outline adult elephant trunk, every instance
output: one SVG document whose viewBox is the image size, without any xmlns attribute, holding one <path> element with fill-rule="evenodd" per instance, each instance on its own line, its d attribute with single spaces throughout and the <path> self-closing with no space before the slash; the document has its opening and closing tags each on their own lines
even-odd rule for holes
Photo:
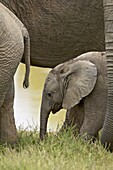
<svg viewBox="0 0 113 170">
<path fill-rule="evenodd" d="M 47 123 L 50 112 L 51 111 L 48 111 L 44 105 L 44 101 L 41 106 L 40 120 L 40 139 L 43 140 L 47 132 Z"/>
<path fill-rule="evenodd" d="M 106 49 L 107 63 L 107 67 L 108 85 L 108 99 L 107 108 L 107 112 L 103 128 L 101 139 L 102 144 L 105 146 L 110 146 L 110 149 L 113 150 L 113 0 L 103 0 L 104 4 L 104 8 L 105 24 L 105 37 Z"/>
</svg>

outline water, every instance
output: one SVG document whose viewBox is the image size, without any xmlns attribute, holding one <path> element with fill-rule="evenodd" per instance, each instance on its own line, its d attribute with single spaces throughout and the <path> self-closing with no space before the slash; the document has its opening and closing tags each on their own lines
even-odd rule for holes
<svg viewBox="0 0 113 170">
<path fill-rule="evenodd" d="M 31 67 L 30 82 L 30 87 L 27 89 L 23 89 L 22 85 L 24 77 L 25 67 L 25 65 L 24 64 L 20 64 L 16 73 L 15 78 L 15 98 L 14 107 L 16 124 L 17 128 L 20 126 L 24 127 L 22 128 L 26 128 L 29 126 L 33 126 L 37 125 L 39 129 L 40 123 L 40 115 L 41 97 L 45 79 L 50 69 L 47 68 Z M 48 131 L 55 131 L 57 128 L 57 126 L 61 126 L 64 120 L 65 116 L 65 112 L 63 109 L 56 114 L 55 115 L 51 114 L 48 122 Z"/>
</svg>

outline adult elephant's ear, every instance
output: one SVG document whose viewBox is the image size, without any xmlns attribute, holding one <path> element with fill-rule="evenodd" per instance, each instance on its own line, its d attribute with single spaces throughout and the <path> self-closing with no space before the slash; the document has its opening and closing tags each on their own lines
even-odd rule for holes
<svg viewBox="0 0 113 170">
<path fill-rule="evenodd" d="M 79 103 L 81 99 L 88 95 L 93 89 L 95 85 L 97 77 L 97 69 L 95 65 L 89 61 L 84 61 L 80 60 L 76 62 L 75 63 L 73 59 L 73 63 L 65 65 L 65 68 L 62 69 L 67 70 L 63 72 L 62 70 L 62 76 L 61 76 L 63 80 L 62 80 L 65 87 L 63 87 L 64 91 L 64 96 L 63 100 L 62 107 L 66 109 L 69 109 Z"/>
</svg>

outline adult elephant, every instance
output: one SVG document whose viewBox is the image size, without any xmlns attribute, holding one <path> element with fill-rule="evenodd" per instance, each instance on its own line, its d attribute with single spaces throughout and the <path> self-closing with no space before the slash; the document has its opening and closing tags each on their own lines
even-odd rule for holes
<svg viewBox="0 0 113 170">
<path fill-rule="evenodd" d="M 103 0 L 104 9 L 105 27 L 105 40 L 106 48 L 107 64 L 107 68 L 108 86 L 108 93 L 107 108 L 107 112 L 103 128 L 101 139 L 102 144 L 106 146 L 107 147 L 109 147 L 112 152 L 113 150 L 113 0 Z"/>
<path fill-rule="evenodd" d="M 29 81 L 30 65 L 30 40 L 29 35 L 27 30 L 21 21 L 7 8 L 1 3 L 0 4 L 0 142 L 2 142 L 15 143 L 17 140 L 17 136 L 14 118 L 13 116 L 13 112 L 14 92 L 14 85 L 13 78 L 19 64 L 23 56 L 24 56 L 26 65 L 26 71 L 23 85 L 26 89 L 29 85 Z"/>
<path fill-rule="evenodd" d="M 60 63 L 61 63 L 71 58 L 74 58 L 79 55 L 85 52 L 94 50 L 99 51 L 104 51 L 104 29 L 103 0 L 69 0 L 71 1 L 65 0 L 55 0 L 51 1 L 41 0 L 0 0 L 3 4 L 7 6 L 11 11 L 13 11 L 24 24 L 28 30 L 30 35 L 31 45 L 31 64 L 36 66 L 47 67 L 53 67 Z"/>
<path fill-rule="evenodd" d="M 38 0 L 0 0 L 0 1 L 16 14 L 25 25 L 30 33 L 31 41 L 31 64 L 37 66 L 49 67 L 53 67 L 60 63 L 77 56 L 82 53 L 89 51 L 105 51 L 105 43 L 104 39 L 106 36 L 106 44 L 107 58 L 108 64 L 107 62 L 108 78 L 108 106 L 106 119 L 101 139 L 103 143 L 111 143 L 111 148 L 113 144 L 113 130 L 112 126 L 113 122 L 113 113 L 112 109 L 113 103 L 113 83 L 112 79 L 113 75 L 113 39 L 113 30 L 112 32 L 113 24 L 112 20 L 113 16 L 113 0 L 75 0 L 56 0 L 52 1 Z M 105 35 L 104 32 L 104 14 L 105 16 Z"/>
</svg>

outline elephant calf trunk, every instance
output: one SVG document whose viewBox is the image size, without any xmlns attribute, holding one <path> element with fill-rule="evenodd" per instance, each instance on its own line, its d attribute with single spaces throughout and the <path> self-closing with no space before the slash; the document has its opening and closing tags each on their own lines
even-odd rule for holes
<svg viewBox="0 0 113 170">
<path fill-rule="evenodd" d="M 43 140 L 44 140 L 45 137 L 47 132 L 47 122 L 49 117 L 49 113 L 48 112 L 46 113 L 41 111 L 40 118 L 40 139 Z M 43 110 L 42 108 L 41 110 Z"/>
</svg>

